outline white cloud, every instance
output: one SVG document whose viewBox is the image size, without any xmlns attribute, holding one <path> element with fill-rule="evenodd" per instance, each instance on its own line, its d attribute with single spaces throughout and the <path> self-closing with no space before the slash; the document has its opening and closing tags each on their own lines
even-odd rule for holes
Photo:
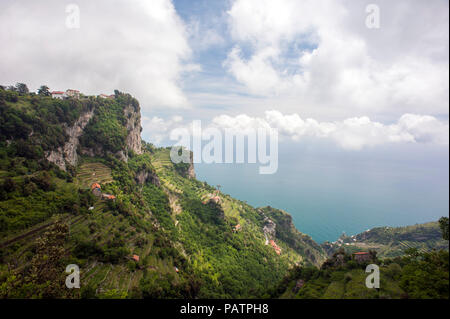
<svg viewBox="0 0 450 319">
<path fill-rule="evenodd" d="M 202 23 L 197 19 L 192 19 L 188 25 L 188 32 L 191 44 L 194 49 L 199 51 L 203 51 L 208 49 L 214 46 L 222 46 L 225 44 L 225 40 L 219 32 L 214 27 L 206 25 Z"/>
<path fill-rule="evenodd" d="M 329 139 L 342 148 L 348 150 L 361 150 L 368 147 L 374 147 L 379 145 L 395 143 L 422 143 L 449 146 L 449 124 L 429 115 L 404 114 L 393 124 L 384 124 L 371 120 L 368 116 L 348 118 L 341 121 L 323 122 L 311 118 L 303 119 L 297 114 L 284 114 L 276 110 L 265 111 L 265 117 L 255 117 L 244 114 L 233 116 L 223 114 L 215 117 L 209 122 L 202 122 L 202 130 L 211 127 L 227 130 L 244 135 L 259 128 L 278 130 L 281 142 L 291 141 L 299 143 L 310 139 Z M 147 136 L 156 144 L 170 144 L 169 135 L 172 129 L 185 128 L 192 133 L 192 123 L 184 122 L 181 117 L 176 116 L 167 120 L 157 117 L 150 118 L 144 117 L 143 126 Z"/>
<path fill-rule="evenodd" d="M 198 71 L 200 67 L 189 63 L 191 53 L 186 28 L 183 22 L 178 16 L 170 0 L 93 1 L 81 0 L 76 2 L 80 10 L 80 29 L 67 29 L 65 22 L 67 15 L 64 2 L 54 0 L 38 1 L 7 1 L 0 3 L 0 38 L 2 42 L 2 49 L 0 53 L 0 84 L 13 84 L 18 81 L 27 83 L 33 90 L 43 83 L 54 89 L 76 88 L 87 94 L 111 93 L 115 88 L 131 93 L 139 99 L 144 109 L 189 107 L 189 104 L 180 84 L 183 72 Z"/>
<path fill-rule="evenodd" d="M 148 141 L 156 145 L 161 145 L 167 141 L 170 131 L 176 127 L 182 125 L 183 119 L 181 116 L 176 115 L 167 120 L 165 120 L 157 116 L 151 117 L 143 116 L 141 121 L 145 137 L 149 137 Z"/>
<path fill-rule="evenodd" d="M 419 1 L 401 1 L 400 5 L 380 0 L 381 16 L 381 29 L 369 30 L 364 25 L 366 14 L 364 5 L 352 1 L 307 0 L 303 1 L 287 0 L 274 1 L 264 0 L 235 0 L 228 12 L 231 35 L 236 42 L 224 64 L 229 72 L 252 93 L 268 98 L 280 97 L 279 109 L 286 111 L 312 110 L 323 109 L 325 115 L 329 109 L 340 110 L 342 114 L 391 114 L 393 118 L 409 112 L 433 114 L 448 114 L 449 103 L 448 19 L 448 2 L 438 2 L 431 6 L 426 6 Z M 295 100 L 287 107 L 283 102 L 287 97 Z M 421 13 L 408 19 L 403 16 L 412 12 Z M 245 46 L 247 58 L 242 52 Z M 441 29 L 436 27 L 447 25 Z"/>
<path fill-rule="evenodd" d="M 331 139 L 338 145 L 347 150 L 359 150 L 363 148 L 389 143 L 430 143 L 448 145 L 449 125 L 440 121 L 434 117 L 425 115 L 405 114 L 394 124 L 386 125 L 378 122 L 372 121 L 367 117 L 361 117 L 349 118 L 342 121 L 322 122 L 310 118 L 303 120 L 298 114 L 284 115 L 278 111 L 273 110 L 265 112 L 265 118 L 252 117 L 245 115 L 239 115 L 234 117 L 223 115 L 214 118 L 211 125 L 224 129 L 231 129 L 242 133 L 248 128 L 255 127 L 272 128 L 277 129 L 280 135 L 298 141 L 306 137 Z"/>
</svg>

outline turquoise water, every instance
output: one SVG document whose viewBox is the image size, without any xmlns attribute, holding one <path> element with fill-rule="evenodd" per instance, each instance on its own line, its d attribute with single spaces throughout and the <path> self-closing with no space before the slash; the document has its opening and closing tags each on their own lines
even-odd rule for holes
<svg viewBox="0 0 450 319">
<path fill-rule="evenodd" d="M 268 205 L 285 210 L 291 214 L 297 228 L 319 242 L 336 240 L 342 233 L 355 234 L 376 226 L 401 226 L 437 220 L 440 216 L 448 216 L 449 208 L 449 156 L 448 149 L 415 144 L 361 151 L 343 151 L 327 145 L 312 146 L 298 145 L 280 145 L 278 172 L 272 175 L 258 175 L 258 164 L 196 164 L 195 168 L 198 179 L 206 181 L 212 185 L 221 184 L 223 192 L 227 193 L 254 206 L 264 206 Z"/>
</svg>

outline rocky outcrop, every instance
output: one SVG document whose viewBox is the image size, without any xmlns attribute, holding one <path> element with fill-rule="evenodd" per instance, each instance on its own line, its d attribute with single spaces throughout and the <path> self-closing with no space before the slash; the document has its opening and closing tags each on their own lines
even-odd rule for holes
<svg viewBox="0 0 450 319">
<path fill-rule="evenodd" d="M 195 169 L 194 171 L 193 156 L 193 152 L 190 152 L 190 162 L 187 173 L 187 177 L 191 179 L 195 179 L 196 178 Z"/>
<path fill-rule="evenodd" d="M 127 120 L 126 126 L 128 133 L 126 140 L 126 144 L 128 149 L 139 155 L 142 154 L 141 128 L 141 117 L 140 112 L 135 110 L 134 106 L 130 105 L 124 109 L 124 113 Z"/>
<path fill-rule="evenodd" d="M 136 181 L 139 185 L 143 185 L 148 182 L 152 183 L 153 184 L 158 187 L 161 185 L 160 181 L 158 177 L 155 172 L 148 170 L 143 169 L 139 171 L 138 171 L 136 175 L 135 176 Z"/>
<path fill-rule="evenodd" d="M 276 224 L 269 218 L 267 217 L 266 216 L 264 220 L 265 224 L 263 228 L 263 231 L 267 239 L 275 239 L 276 233 Z"/>
<path fill-rule="evenodd" d="M 59 147 L 55 150 L 53 150 L 46 154 L 46 159 L 51 162 L 57 165 L 60 169 L 65 170 L 67 169 L 67 164 L 74 166 L 77 164 L 78 158 L 77 154 L 77 150 L 79 143 L 79 139 L 82 134 L 85 127 L 94 114 L 94 110 L 83 113 L 78 119 L 73 126 L 69 127 L 65 124 L 65 131 L 68 136 L 68 140 L 63 147 Z"/>
<path fill-rule="evenodd" d="M 132 151 L 138 155 L 142 154 L 141 127 L 141 116 L 139 111 L 136 111 L 134 106 L 131 104 L 124 108 L 124 113 L 126 120 L 127 137 L 126 138 L 126 149 L 120 151 L 114 154 L 109 153 L 103 149 L 102 145 L 97 145 L 94 147 L 86 147 L 82 145 L 79 151 L 83 155 L 92 156 L 104 156 L 110 154 L 123 161 L 128 162 L 128 151 Z M 84 129 L 94 115 L 94 110 L 83 113 L 73 126 L 64 128 L 69 137 L 68 141 L 63 146 L 49 152 L 46 155 L 47 160 L 54 163 L 63 170 L 67 170 L 67 165 L 75 166 L 78 160 L 77 151 L 79 147 L 80 143 L 79 139 L 83 133 Z M 154 179 L 153 183 L 158 183 Z"/>
<path fill-rule="evenodd" d="M 263 231 L 266 238 L 266 244 L 269 244 L 271 240 L 281 241 L 285 243 L 300 254 L 304 258 L 303 262 L 308 262 L 318 267 L 325 261 L 327 255 L 321 246 L 316 243 L 312 238 L 298 231 L 294 225 L 292 220 L 292 216 L 287 213 L 287 212 L 267 206 L 267 207 L 257 209 L 263 220 Z"/>
</svg>

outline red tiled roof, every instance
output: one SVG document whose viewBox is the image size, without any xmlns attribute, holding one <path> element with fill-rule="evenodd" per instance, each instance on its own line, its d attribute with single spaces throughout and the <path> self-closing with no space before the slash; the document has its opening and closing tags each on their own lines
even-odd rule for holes
<svg viewBox="0 0 450 319">
<path fill-rule="evenodd" d="M 357 255 L 364 255 L 369 253 L 367 252 L 357 252 L 353 254 Z"/>
<path fill-rule="evenodd" d="M 60 91 L 55 91 L 51 92 L 51 94 L 64 94 L 64 92 Z"/>
<path fill-rule="evenodd" d="M 93 183 L 91 186 L 91 188 L 92 190 L 96 188 L 101 188 L 99 184 L 97 183 Z"/>
</svg>

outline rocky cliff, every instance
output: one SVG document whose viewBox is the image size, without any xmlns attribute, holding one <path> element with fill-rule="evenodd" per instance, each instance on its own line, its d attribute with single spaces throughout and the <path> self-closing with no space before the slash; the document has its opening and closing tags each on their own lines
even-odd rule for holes
<svg viewBox="0 0 450 319">
<path fill-rule="evenodd" d="M 72 166 L 76 166 L 78 159 L 78 153 L 92 157 L 97 156 L 101 157 L 111 155 L 127 163 L 129 157 L 129 153 L 132 152 L 137 155 L 142 154 L 141 127 L 141 117 L 139 106 L 136 101 L 127 95 L 122 95 L 113 100 L 104 101 L 98 100 L 84 100 L 80 102 L 91 106 L 90 110 L 82 113 L 73 125 L 62 124 L 67 137 L 64 145 L 46 152 L 46 159 L 55 164 L 63 170 L 67 170 L 68 165 Z M 109 129 L 109 133 L 105 128 Z"/>
<path fill-rule="evenodd" d="M 4 93 L 0 90 L 0 287 L 6 278 L 18 288 L 7 291 L 7 297 L 33 298 L 36 292 L 57 298 L 73 292 L 72 298 L 80 298 L 80 290 L 67 290 L 63 281 L 58 281 L 67 260 L 79 260 L 82 272 L 95 274 L 82 278 L 82 287 L 91 287 L 93 297 L 119 296 L 159 298 L 246 298 L 262 296 L 295 265 L 319 264 L 321 251 L 308 237 L 296 232 L 289 217 L 271 210 L 266 210 L 267 220 L 253 207 L 226 194 L 218 192 L 214 187 L 196 179 L 192 159 L 187 163 L 172 163 L 169 149 L 152 147 L 148 144 L 141 148 L 139 103 L 129 95 L 117 91 L 112 99 L 89 98 L 58 100 L 42 96 L 20 96 L 15 93 Z M 34 265 L 49 265 L 46 256 L 36 254 L 36 245 L 30 245 L 36 237 L 41 237 L 38 242 L 46 244 L 41 250 L 45 254 L 56 246 L 66 253 L 52 256 L 56 262 L 51 265 L 50 277 L 42 278 L 36 273 Z M 102 197 L 92 196 L 91 186 L 94 182 L 100 184 Z M 62 231 L 56 242 L 49 241 L 58 229 Z M 60 223 L 70 227 L 70 234 L 64 231 L 69 227 L 47 228 Z M 22 287 L 29 287 L 29 278 L 35 282 L 25 293 Z M 272 242 L 265 246 L 266 235 Z M 10 272 L 6 265 L 17 267 Z M 43 292 L 48 282 L 52 286 Z M 49 161 L 59 166 L 49 165 Z"/>
<path fill-rule="evenodd" d="M 80 143 L 79 139 L 82 134 L 85 127 L 94 115 L 94 110 L 90 110 L 82 114 L 73 126 L 67 126 L 67 124 L 63 124 L 63 127 L 65 127 L 65 131 L 68 136 L 68 140 L 63 147 L 59 147 L 55 150 L 52 150 L 47 153 L 46 158 L 48 161 L 52 162 L 57 165 L 60 169 L 65 170 L 68 163 L 69 165 L 76 166 L 78 160 L 77 149 Z"/>
<path fill-rule="evenodd" d="M 197 178 L 196 177 L 194 166 L 193 159 L 193 154 L 191 151 L 190 156 L 190 161 L 187 173 L 187 177 L 193 179 Z"/>
<path fill-rule="evenodd" d="M 124 114 L 127 120 L 126 126 L 127 130 L 127 137 L 126 139 L 127 149 L 132 151 L 138 155 L 142 154 L 141 128 L 141 115 L 139 111 L 136 111 L 134 107 L 131 104 L 124 108 Z"/>
<path fill-rule="evenodd" d="M 323 248 L 318 244 L 309 236 L 298 231 L 293 223 L 292 216 L 285 211 L 273 208 L 269 206 L 267 207 L 259 208 L 258 211 L 264 218 L 264 226 L 263 230 L 266 236 L 266 240 L 275 240 L 282 241 L 289 245 L 293 249 L 303 255 L 307 261 L 314 265 L 319 266 L 326 260 L 327 255 Z"/>
</svg>

